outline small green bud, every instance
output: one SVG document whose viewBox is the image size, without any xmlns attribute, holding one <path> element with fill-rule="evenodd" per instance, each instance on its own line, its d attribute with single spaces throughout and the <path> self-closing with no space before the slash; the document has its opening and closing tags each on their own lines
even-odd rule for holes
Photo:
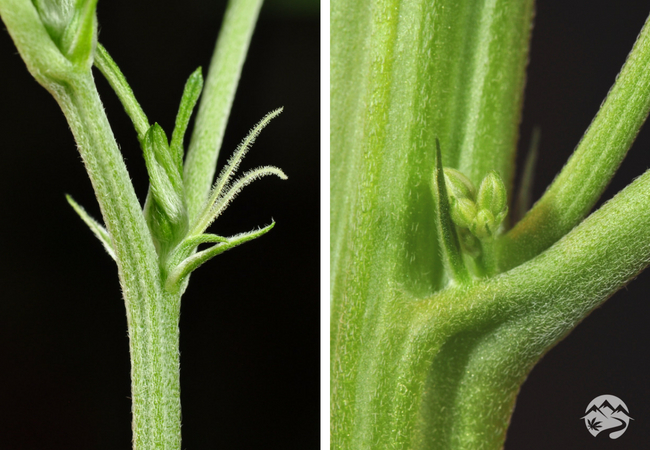
<svg viewBox="0 0 650 450">
<path fill-rule="evenodd" d="M 472 234 L 481 239 L 493 237 L 506 216 L 508 211 L 507 202 L 507 192 L 504 184 L 497 172 L 491 171 L 486 175 L 482 181 L 478 191 L 476 203 L 478 212 L 469 228 Z"/>
<path fill-rule="evenodd" d="M 444 168 L 445 181 L 449 198 L 455 197 L 457 199 L 467 198 L 473 201 L 476 195 L 476 189 L 470 180 L 463 174 L 459 171 L 451 168 Z"/>
<path fill-rule="evenodd" d="M 459 227 L 464 228 L 468 228 L 473 221 L 477 213 L 477 208 L 475 202 L 468 198 L 462 198 L 450 197 L 450 210 L 452 221 Z"/>
<path fill-rule="evenodd" d="M 486 210 L 490 212 L 493 217 L 501 216 L 505 217 L 505 213 L 507 212 L 507 192 L 504 184 L 497 172 L 491 170 L 484 178 L 480 185 L 477 197 L 477 206 L 479 210 Z"/>
<path fill-rule="evenodd" d="M 477 214 L 474 220 L 470 226 L 471 233 L 481 239 L 489 238 L 493 236 L 497 229 L 499 224 L 496 220 L 494 216 L 489 210 L 485 209 L 481 209 Z"/>
<path fill-rule="evenodd" d="M 444 168 L 444 175 L 450 207 L 450 212 L 452 220 L 459 228 L 468 228 L 476 216 L 477 208 L 475 203 L 476 189 L 470 180 L 463 174 L 457 170 L 450 168 Z"/>
</svg>

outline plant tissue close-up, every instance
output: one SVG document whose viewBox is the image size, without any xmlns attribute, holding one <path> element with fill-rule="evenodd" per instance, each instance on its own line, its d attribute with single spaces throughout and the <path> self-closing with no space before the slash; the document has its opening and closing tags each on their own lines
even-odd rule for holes
<svg viewBox="0 0 650 450">
<path fill-rule="evenodd" d="M 650 306 L 648 302 L 650 251 L 650 131 L 642 129 L 650 108 L 650 7 L 647 2 L 568 2 L 497 0 L 491 1 L 331 0 L 331 62 L 330 169 L 331 215 L 330 424 L 332 449 L 516 450 L 645 448 L 650 437 L 650 392 L 647 387 Z"/>
<path fill-rule="evenodd" d="M 3 222 L 0 318 L 0 352 L 3 356 L 0 396 L 0 447 L 10 449 L 52 449 L 311 448 L 318 447 L 319 355 L 319 4 L 312 0 L 189 0 L 185 2 L 68 0 L 0 0 L 1 131 L 4 138 L 0 182 Z"/>
</svg>

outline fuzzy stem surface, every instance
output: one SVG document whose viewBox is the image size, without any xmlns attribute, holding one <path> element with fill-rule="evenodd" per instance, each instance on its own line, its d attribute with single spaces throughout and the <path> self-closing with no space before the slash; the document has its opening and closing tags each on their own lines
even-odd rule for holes
<svg viewBox="0 0 650 450">
<path fill-rule="evenodd" d="M 215 174 L 217 159 L 242 69 L 263 0 L 230 0 L 226 12 L 221 30 L 206 79 L 185 163 L 184 178 L 189 219 L 191 223 L 200 212 L 208 196 Z"/>
<path fill-rule="evenodd" d="M 133 424 L 133 444 L 135 450 L 160 448 L 180 449 L 181 436 L 180 425 L 180 398 L 178 342 L 179 338 L 178 323 L 180 312 L 180 294 L 169 294 L 163 289 L 157 254 L 123 160 L 109 125 L 91 75 L 86 75 L 75 80 L 58 91 L 55 96 L 68 120 L 93 186 L 117 256 L 118 271 L 126 308 L 130 344 Z"/>
</svg>

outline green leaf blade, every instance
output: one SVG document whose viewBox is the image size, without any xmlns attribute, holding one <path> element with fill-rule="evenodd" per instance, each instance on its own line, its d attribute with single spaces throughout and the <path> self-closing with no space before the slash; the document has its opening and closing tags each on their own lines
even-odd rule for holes
<svg viewBox="0 0 650 450">
<path fill-rule="evenodd" d="M 454 224 L 452 220 L 443 167 L 440 145 L 438 140 L 436 140 L 436 167 L 434 171 L 433 187 L 436 204 L 437 223 L 438 233 L 441 238 L 441 245 L 444 255 L 443 259 L 449 277 L 457 283 L 468 283 L 470 280 L 470 274 L 463 260 L 462 252 Z"/>
<path fill-rule="evenodd" d="M 188 257 L 176 266 L 170 273 L 165 283 L 166 289 L 172 291 L 179 288 L 185 278 L 192 272 L 207 261 L 220 254 L 235 247 L 264 235 L 275 226 L 275 221 L 269 225 L 261 229 L 245 233 L 243 233 L 230 237 L 224 242 L 222 237 L 214 235 L 210 235 L 201 242 L 195 239 L 192 243 L 219 242 L 215 245 Z"/>
<path fill-rule="evenodd" d="M 142 146 L 145 161 L 150 180 L 149 194 L 145 203 L 144 214 L 155 243 L 158 252 L 162 259 L 166 258 L 167 253 L 172 250 L 177 242 L 182 239 L 187 231 L 187 215 L 183 197 L 183 185 L 181 174 L 172 154 L 165 133 L 156 122 L 146 134 Z"/>
<path fill-rule="evenodd" d="M 32 0 L 0 0 L 0 15 L 4 23 L 29 71 L 36 80 L 53 95 L 63 82 L 67 82 L 76 76 L 74 66 L 61 51 L 57 44 L 52 37 L 51 31 L 43 20 Z"/>
<path fill-rule="evenodd" d="M 106 49 L 98 42 L 97 46 L 95 59 L 94 63 L 107 80 L 119 98 L 125 110 L 132 121 L 138 135 L 138 139 L 142 142 L 146 134 L 150 127 L 147 117 L 144 113 L 125 77 Z"/>
<path fill-rule="evenodd" d="M 109 235 L 105 228 L 88 214 L 83 207 L 76 203 L 72 197 L 66 194 L 66 199 L 70 205 L 79 216 L 103 245 L 106 252 L 110 255 L 112 259 L 116 261 L 116 256 L 113 248 L 113 244 Z"/>
<path fill-rule="evenodd" d="M 178 167 L 179 172 L 182 173 L 183 167 L 183 140 L 194 108 L 203 88 L 203 79 L 200 67 L 191 74 L 186 83 L 181 101 L 176 119 L 175 127 L 172 136 L 170 146 L 172 154 Z"/>
<path fill-rule="evenodd" d="M 271 120 L 276 117 L 282 112 L 283 108 L 279 108 L 264 116 L 249 132 L 242 142 L 238 146 L 219 175 L 212 188 L 206 204 L 210 205 L 214 204 L 217 199 L 223 192 L 241 163 L 244 157 L 254 143 L 256 139 L 264 128 L 268 125 Z"/>
<path fill-rule="evenodd" d="M 192 228 L 191 235 L 196 235 L 206 230 L 212 222 L 218 218 L 231 202 L 241 191 L 245 187 L 254 181 L 265 176 L 274 175 L 283 180 L 289 179 L 280 168 L 270 166 L 266 166 L 251 170 L 245 173 L 226 191 L 217 196 L 212 204 L 208 203 L 199 219 Z"/>
<path fill-rule="evenodd" d="M 244 187 L 260 177 L 273 174 L 286 181 L 287 177 L 282 170 L 272 166 L 265 166 L 246 173 L 229 188 L 229 183 L 244 157 L 263 129 L 284 110 L 281 107 L 265 115 L 249 132 L 242 142 L 240 143 L 215 182 L 206 201 L 202 207 L 199 214 L 191 227 L 191 235 L 197 235 L 203 232 L 221 213 L 229 203 Z"/>
<path fill-rule="evenodd" d="M 72 64 L 85 70 L 89 69 L 92 64 L 94 48 L 96 43 L 97 29 L 96 10 L 97 0 L 60 0 L 56 1 L 46 0 L 34 0 L 34 5 L 44 26 L 52 40 L 62 53 Z"/>
</svg>

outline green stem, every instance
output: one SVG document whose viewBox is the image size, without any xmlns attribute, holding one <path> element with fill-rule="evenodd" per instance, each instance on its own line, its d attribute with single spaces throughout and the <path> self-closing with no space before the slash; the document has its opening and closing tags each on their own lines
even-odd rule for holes
<svg viewBox="0 0 650 450">
<path fill-rule="evenodd" d="M 230 0 L 227 8 L 222 26 L 205 82 L 202 96 L 185 162 L 184 179 L 189 219 L 191 224 L 200 213 L 210 191 L 215 174 L 217 159 L 241 72 L 263 0 Z"/>
<path fill-rule="evenodd" d="M 180 450 L 181 441 L 179 365 L 179 322 L 181 289 L 177 285 L 166 291 L 161 271 L 166 268 L 156 252 L 154 241 L 98 95 L 91 72 L 93 59 L 116 91 L 133 121 L 139 138 L 143 142 L 147 132 L 157 133 L 159 151 L 166 150 L 167 143 L 162 129 L 149 127 L 148 121 L 123 76 L 104 48 L 96 44 L 96 0 L 63 0 L 55 2 L 35 2 L 28 0 L 0 0 L 0 14 L 30 72 L 55 98 L 66 116 L 92 184 L 106 225 L 106 231 L 73 202 L 71 204 L 99 237 L 116 260 L 126 308 L 132 365 L 133 443 L 135 450 Z M 205 90 L 186 167 L 188 206 L 195 216 L 203 207 L 212 182 L 219 148 L 244 60 L 262 0 L 232 0 L 229 4 Z M 192 108 L 182 105 L 178 132 L 174 139 L 175 154 L 172 161 L 177 177 L 172 187 L 179 198 L 182 135 Z M 208 257 L 265 233 L 273 226 L 236 236 L 214 249 L 199 253 L 188 265 L 195 267 Z M 162 185 L 169 173 L 155 172 L 159 167 L 148 164 L 152 185 Z M 193 103 L 200 89 L 199 74 L 193 78 L 191 99 L 185 98 L 184 104 Z M 262 172 L 254 172 L 234 186 L 236 190 Z M 151 156 L 152 149 L 145 148 L 146 156 Z M 261 168 L 265 175 L 271 169 Z M 162 158 L 170 155 L 159 153 Z"/>
<path fill-rule="evenodd" d="M 133 430 L 133 450 L 163 449 L 181 450 L 181 415 L 179 361 L 179 333 L 180 301 L 181 293 L 166 293 L 160 298 L 151 299 L 143 308 L 134 308 L 131 314 L 129 328 L 131 363 Z"/>
<path fill-rule="evenodd" d="M 333 448 L 360 450 L 392 448 L 439 450 L 450 449 L 494 450 L 502 448 L 518 389 L 535 363 L 594 309 L 638 274 L 650 261 L 650 200 L 646 194 L 650 189 L 650 171 L 639 178 L 543 254 L 502 275 L 447 289 L 426 298 L 412 298 L 396 286 L 385 291 L 384 304 L 375 304 L 355 343 L 361 350 L 354 365 L 339 365 L 347 355 L 336 354 L 332 369 L 348 375 L 332 385 L 333 404 L 332 427 Z M 338 314 L 331 319 L 337 333 L 350 332 L 347 317 Z"/>
<path fill-rule="evenodd" d="M 180 449 L 180 404 L 178 350 L 178 328 L 180 295 L 168 293 L 163 289 L 157 255 L 129 176 L 109 125 L 91 75 L 78 77 L 55 94 L 76 139 L 80 153 L 88 172 L 116 253 L 120 280 L 125 301 L 130 342 L 132 371 L 133 431 L 134 450 L 159 448 Z"/>
<path fill-rule="evenodd" d="M 331 287 L 331 344 L 332 440 L 334 449 L 416 449 L 414 431 L 418 429 L 421 398 L 416 392 L 426 380 L 431 355 L 408 350 L 419 344 L 435 353 L 437 343 L 428 338 L 409 340 L 412 319 L 410 303 L 440 290 L 445 282 L 431 190 L 436 136 L 441 140 L 443 166 L 459 168 L 461 161 L 477 160 L 477 170 L 470 172 L 477 186 L 489 168 L 498 169 L 506 181 L 511 177 L 532 12 L 532 1 L 499 1 L 477 9 L 475 2 L 370 0 L 360 1 L 332 1 L 331 24 Z M 472 105 L 477 100 L 483 107 L 477 112 Z M 402 388 L 407 397 L 394 397 Z M 431 325 L 444 326 L 444 319 Z M 388 371 L 399 375 L 383 377 Z"/>
<path fill-rule="evenodd" d="M 578 224 L 589 212 L 600 197 L 628 151 L 650 112 L 650 24 L 648 19 L 614 84 L 590 126 L 566 165 L 543 196 L 514 228 L 499 240 L 499 263 L 501 272 L 510 269 L 544 251 Z"/>
<path fill-rule="evenodd" d="M 510 178 L 532 6 L 531 2 L 487 1 L 475 8 L 473 2 L 411 2 L 384 0 L 349 2 L 341 1 L 332 4 L 332 196 L 331 424 L 333 449 L 501 449 L 518 389 L 533 365 L 588 314 L 650 262 L 650 173 L 642 177 L 593 215 L 580 223 L 616 165 L 622 147 L 631 143 L 647 112 L 648 53 L 638 43 L 611 96 L 619 104 L 593 125 L 582 146 L 599 145 L 599 150 L 577 155 L 563 178 L 561 199 L 573 225 L 557 225 L 563 232 L 540 247 L 535 243 L 521 246 L 532 253 L 514 268 L 499 274 L 500 262 L 518 258 L 515 253 L 500 260 L 499 241 L 484 242 L 483 260 L 488 277 L 461 284 L 445 284 L 440 256 L 445 239 L 436 233 L 431 196 L 425 192 L 434 167 L 434 139 L 437 134 L 443 142 L 445 166 L 461 168 L 477 184 L 488 169 L 497 169 L 506 179 Z M 553 223 L 554 215 L 540 214 L 539 218 Z M 605 168 L 594 176 L 592 163 Z"/>
<path fill-rule="evenodd" d="M 104 111 L 91 75 L 89 74 L 77 78 L 54 95 L 67 119 L 73 133 L 97 197 L 107 229 L 112 239 L 117 257 L 120 276 L 126 294 L 131 295 L 131 291 L 140 292 L 158 292 L 160 283 L 157 255 L 138 200 L 125 165 Z"/>
</svg>

